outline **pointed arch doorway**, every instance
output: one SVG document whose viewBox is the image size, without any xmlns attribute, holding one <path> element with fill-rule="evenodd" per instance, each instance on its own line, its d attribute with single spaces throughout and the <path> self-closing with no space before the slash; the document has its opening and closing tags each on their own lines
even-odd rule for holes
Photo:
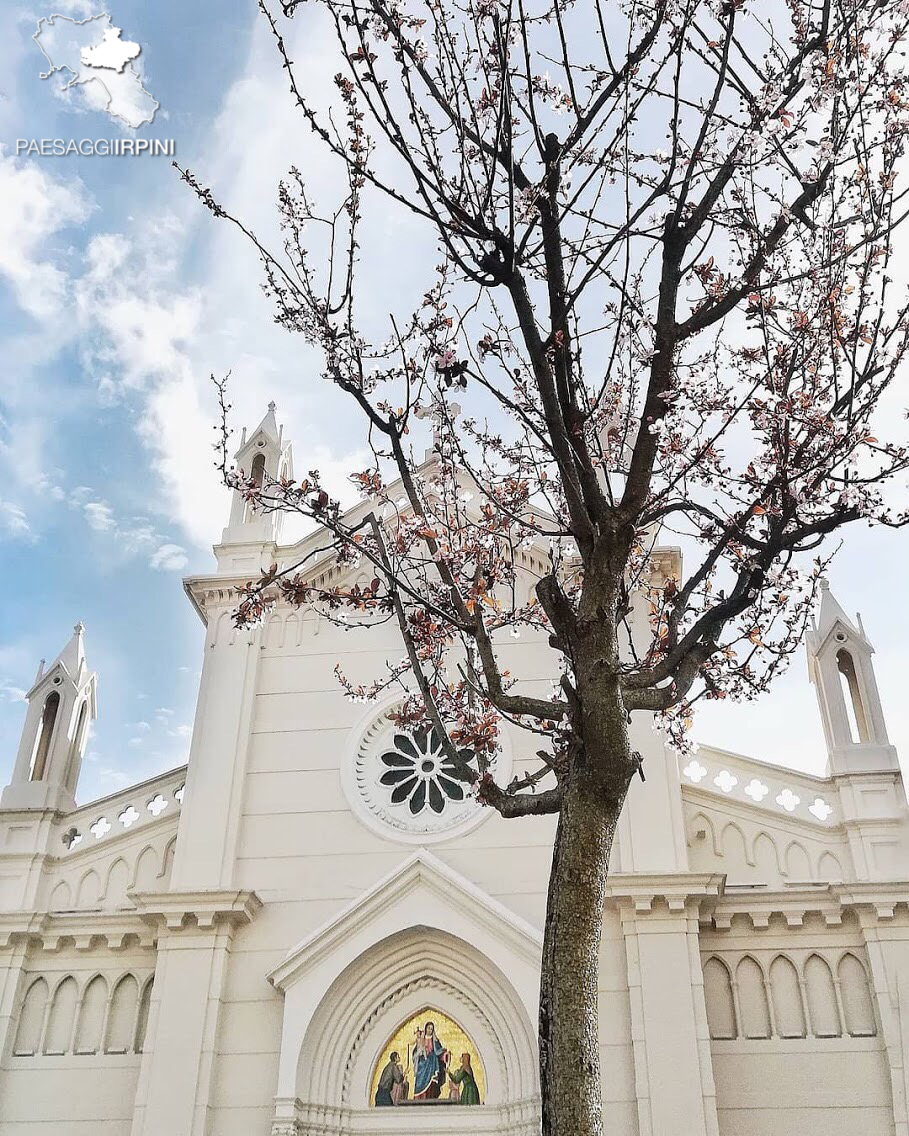
<svg viewBox="0 0 909 1136">
<path fill-rule="evenodd" d="M 536 1136 L 540 1124 L 536 1037 L 532 1022 L 539 981 L 539 936 L 536 930 L 421 850 L 364 896 L 294 949 L 269 978 L 286 998 L 273 1136 L 313 1136 L 331 1131 L 339 1136 L 379 1133 L 431 1136 L 441 1132 Z M 407 1087 L 407 1100 L 421 1103 L 376 1104 L 379 1082 L 394 1053 Z M 457 1108 L 450 1076 L 469 1065 L 480 1104 Z M 458 1077 L 453 1083 L 470 1098 L 468 1077 Z M 390 1091 L 396 1080 L 389 1070 L 385 1087 Z"/>
</svg>

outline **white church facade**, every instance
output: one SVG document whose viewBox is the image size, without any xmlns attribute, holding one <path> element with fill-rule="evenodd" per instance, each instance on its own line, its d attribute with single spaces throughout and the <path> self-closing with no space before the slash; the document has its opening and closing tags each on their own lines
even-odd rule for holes
<svg viewBox="0 0 909 1136">
<path fill-rule="evenodd" d="M 97 698 L 80 625 L 58 658 L 35 677 L 13 772 L 0 800 L 0 1136 L 385 1136 L 478 1133 L 527 1136 L 540 1132 L 535 1016 L 553 817 L 502 820 L 448 780 L 430 744 L 401 734 L 387 718 L 393 702 L 366 706 L 349 701 L 332 673 L 338 661 L 352 682 L 366 682 L 402 651 L 395 630 L 386 624 L 346 631 L 313 612 L 277 606 L 252 632 L 234 629 L 235 589 L 273 560 L 283 564 L 318 546 L 319 533 L 294 546 L 281 546 L 276 517 L 253 514 L 236 495 L 213 573 L 186 579 L 185 591 L 204 624 L 204 661 L 188 764 L 100 800 L 76 805 L 79 769 Z M 830 757 L 824 778 L 706 747 L 681 761 L 642 715 L 634 728 L 647 779 L 633 784 L 621 823 L 603 918 L 599 1010 L 606 1131 L 631 1136 L 909 1136 L 909 820 L 896 752 L 889 743 L 865 631 L 826 591 L 807 648 Z M 237 456 L 242 468 L 289 469 L 290 453 L 271 409 Z M 504 665 L 528 683 L 539 682 L 548 650 L 528 637 L 501 644 Z M 497 759 L 501 779 L 533 760 L 534 742 L 514 733 Z M 543 564 L 530 548 L 520 568 L 528 591 Z M 345 578 L 327 555 L 311 575 L 335 583 Z"/>
</svg>

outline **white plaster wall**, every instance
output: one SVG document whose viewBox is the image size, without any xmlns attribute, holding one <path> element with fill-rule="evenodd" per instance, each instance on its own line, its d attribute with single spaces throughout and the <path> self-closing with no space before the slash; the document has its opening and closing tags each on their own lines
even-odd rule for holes
<svg viewBox="0 0 909 1136">
<path fill-rule="evenodd" d="M 266 904 L 251 925 L 236 931 L 230 957 L 214 1080 L 215 1130 L 220 1134 L 267 1132 L 274 1110 L 283 1001 L 263 976 L 283 959 L 289 949 L 410 856 L 414 846 L 378 835 L 354 816 L 341 785 L 341 764 L 350 753 L 352 731 L 364 716 L 364 708 L 347 700 L 332 671 L 338 659 L 352 682 L 367 681 L 401 651 L 395 631 L 385 628 L 344 632 L 325 621 L 292 619 L 282 635 L 276 621 L 267 631 L 259 669 L 237 846 L 234 885 L 255 890 Z M 542 924 L 554 826 L 554 818 L 529 818 L 508 822 L 492 812 L 468 834 L 432 844 L 432 851 L 443 862 L 539 928 Z M 519 737 L 515 739 L 515 766 L 520 767 L 536 747 Z M 519 641 L 508 651 L 528 657 L 535 652 Z"/>
<path fill-rule="evenodd" d="M 785 1046 L 717 1042 L 713 1048 L 713 1062 L 721 1136 L 780 1136 L 792 1132 L 807 1136 L 889 1136 L 895 1132 L 888 1070 L 883 1045 L 849 1039 L 845 1042 L 807 1043 L 790 1042 Z"/>
<path fill-rule="evenodd" d="M 126 974 L 135 977 L 140 995 L 154 974 L 155 954 L 154 949 L 98 950 L 75 951 L 71 946 L 55 952 L 33 950 L 27 958 L 17 1010 L 0 1066 L 0 1136 L 129 1136 L 141 1058 L 131 1043 L 127 1053 L 104 1052 L 109 1023 L 111 998 L 115 986 Z M 55 1056 L 44 1054 L 51 1017 L 49 1004 L 44 1019 L 40 1050 L 34 1056 L 17 1056 L 14 1052 L 19 1017 L 25 992 L 39 977 L 47 982 L 51 999 L 60 982 L 70 975 L 76 980 L 80 1002 L 90 981 L 100 974 L 107 984 L 107 997 L 97 1053 L 88 1054 L 75 1053 L 75 1029 L 63 1055 Z"/>
<path fill-rule="evenodd" d="M 600 955 L 600 973 L 598 1001 L 601 1074 L 604 1108 L 608 1116 L 608 1131 L 636 1136 L 638 1132 L 638 1112 L 626 950 L 620 919 L 616 911 L 605 912 Z"/>
<path fill-rule="evenodd" d="M 106 839 L 79 849 L 49 864 L 39 891 L 39 907 L 54 912 L 100 909 L 111 910 L 133 908 L 126 894 L 128 890 L 149 891 L 166 890 L 170 879 L 177 826 L 175 817 L 168 817 L 160 823 L 133 833 L 112 834 Z"/>
<path fill-rule="evenodd" d="M 762 884 L 777 888 L 783 883 L 836 882 L 854 879 L 848 841 L 841 829 L 823 830 L 765 811 L 687 791 L 684 807 L 690 865 L 693 871 L 720 872 L 726 875 L 728 884 Z"/>
<path fill-rule="evenodd" d="M 740 964 L 759 967 L 764 981 L 766 1026 L 755 1029 L 754 988 L 749 996 L 740 980 L 735 993 L 738 1038 L 710 1040 L 721 1136 L 778 1136 L 792 1131 L 811 1136 L 890 1136 L 895 1133 L 893 1087 L 878 1006 L 874 1006 L 873 1036 L 850 1036 L 836 964 L 848 953 L 860 961 L 867 971 L 869 990 L 874 986 L 858 922 L 850 916 L 841 927 L 827 927 L 819 918 L 809 918 L 802 928 L 788 928 L 778 916 L 766 930 L 756 930 L 737 920 L 728 932 L 707 932 L 701 935 L 702 959 L 717 958 L 727 965 L 734 982 Z M 804 1027 L 802 1037 L 783 1037 L 781 994 L 770 979 L 772 962 L 781 956 L 791 961 L 800 979 Z M 829 965 L 833 982 L 830 1000 L 806 981 L 805 963 L 816 954 Z M 745 1018 L 751 1013 L 751 1032 L 768 1032 L 768 1037 L 746 1037 Z M 817 1032 L 833 1028 L 840 1036 L 820 1037 Z M 812 1021 L 812 1006 L 819 1007 Z"/>
</svg>

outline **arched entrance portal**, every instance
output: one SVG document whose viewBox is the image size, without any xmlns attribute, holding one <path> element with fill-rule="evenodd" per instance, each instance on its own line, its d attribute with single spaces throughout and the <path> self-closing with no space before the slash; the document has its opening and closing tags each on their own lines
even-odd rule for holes
<svg viewBox="0 0 909 1136">
<path fill-rule="evenodd" d="M 435 864 L 422 853 L 294 951 L 270 978 L 285 995 L 284 1028 L 273 1136 L 345 1136 L 371 1132 L 424 1134 L 477 1132 L 529 1136 L 540 1131 L 536 1039 L 530 1016 L 539 980 L 539 942 L 535 931 L 491 900 L 479 908 L 475 891 L 468 906 L 450 871 L 437 881 Z M 436 1077 L 436 1086 L 417 1103 L 375 1105 L 380 1079 L 394 1051 L 411 1100 Z M 442 1107 L 455 1102 L 450 1074 L 469 1067 L 481 1103 L 472 1107 Z M 433 918 L 433 923 L 401 925 L 407 912 Z M 454 1079 L 459 1088 L 469 1082 L 467 1076 Z M 386 1088 L 396 1082 L 389 1069 Z"/>
</svg>

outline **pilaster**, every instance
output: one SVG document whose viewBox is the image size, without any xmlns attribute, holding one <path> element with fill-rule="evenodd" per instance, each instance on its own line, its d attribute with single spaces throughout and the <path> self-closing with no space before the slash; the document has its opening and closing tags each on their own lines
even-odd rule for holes
<svg viewBox="0 0 909 1136">
<path fill-rule="evenodd" d="M 636 776 L 632 782 L 618 823 L 618 841 L 621 871 L 654 873 L 687 872 L 689 868 L 677 754 L 665 741 L 663 735 L 653 727 L 653 716 L 649 714 L 633 715 L 629 733 L 632 747 L 641 755 L 645 781 Z"/>
<path fill-rule="evenodd" d="M 138 894 L 131 896 L 145 919 L 158 927 L 158 953 L 147 1036 L 136 1094 L 131 1136 L 159 1136 L 164 1132 L 184 1136 L 208 1136 L 211 1104 L 211 1084 L 227 966 L 235 927 L 251 920 L 262 904 L 252 892 L 196 892 L 192 893 Z"/>
<path fill-rule="evenodd" d="M 4 1058 L 10 1051 L 12 1044 L 11 1029 L 15 1025 L 14 1014 L 23 997 L 24 968 L 28 950 L 28 937 L 23 936 L 8 940 L 5 949 L 0 950 L 0 1059 Z"/>
<path fill-rule="evenodd" d="M 886 902 L 880 903 L 860 903 L 856 907 L 871 972 L 871 981 L 887 1055 L 891 1081 L 894 1116 L 894 1129 L 896 1136 L 907 1136 L 909 1132 L 909 998 L 909 930 L 903 921 L 895 922 L 895 906 Z"/>
<path fill-rule="evenodd" d="M 719 1129 L 699 949 L 699 913 L 703 903 L 712 904 L 722 889 L 722 876 L 675 875 L 662 877 L 625 875 L 614 878 L 608 889 L 610 900 L 618 906 L 626 945 L 639 1130 L 639 1136 L 718 1136 Z"/>
<path fill-rule="evenodd" d="M 898 770 L 873 772 L 856 772 L 836 775 L 832 778 L 839 797 L 843 822 L 848 838 L 857 879 L 861 881 L 896 880 L 904 874 L 907 850 L 907 808 L 904 787 Z"/>
<path fill-rule="evenodd" d="M 230 604 L 207 612 L 208 634 L 187 775 L 186 790 L 176 848 L 172 880 L 173 889 L 228 888 L 233 884 L 234 858 L 244 786 L 260 652 L 260 631 L 235 631 L 230 617 L 237 597 Z"/>
<path fill-rule="evenodd" d="M 0 809 L 0 911 L 36 910 L 38 898 L 44 866 L 48 858 L 50 844 L 59 814 L 53 809 Z"/>
</svg>

